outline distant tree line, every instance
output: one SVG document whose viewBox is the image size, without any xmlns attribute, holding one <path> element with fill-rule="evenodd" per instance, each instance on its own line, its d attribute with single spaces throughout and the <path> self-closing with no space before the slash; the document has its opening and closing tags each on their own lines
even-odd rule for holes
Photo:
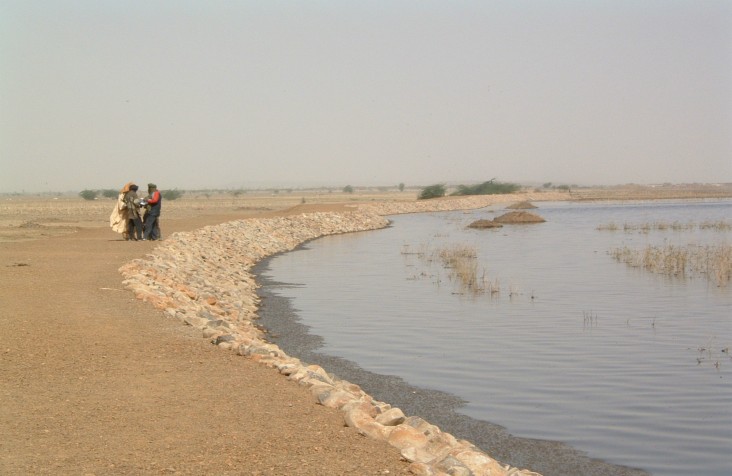
<svg viewBox="0 0 732 476">
<path fill-rule="evenodd" d="M 110 189 L 95 190 L 91 189 L 86 189 L 79 192 L 79 196 L 86 200 L 96 200 L 100 195 L 106 198 L 116 198 L 119 194 L 118 190 Z M 160 191 L 163 199 L 170 200 L 175 200 L 183 195 L 184 191 L 176 189 Z"/>
<path fill-rule="evenodd" d="M 543 188 L 548 189 L 550 188 L 558 190 L 566 191 L 570 191 L 572 187 L 577 189 L 577 185 L 565 185 L 567 184 L 559 185 L 554 185 L 550 182 L 548 182 L 543 184 Z"/>
<path fill-rule="evenodd" d="M 161 191 L 163 198 L 167 200 L 174 200 L 181 197 L 185 193 L 190 195 L 201 194 L 208 197 L 215 193 L 224 194 L 230 194 L 236 197 L 252 192 L 267 192 L 278 195 L 281 192 L 291 193 L 295 190 L 291 188 L 282 189 L 276 188 L 248 189 L 241 188 L 229 189 L 183 190 L 174 189 Z M 100 197 L 109 198 L 116 198 L 120 191 L 113 189 L 86 189 L 79 192 L 79 196 L 86 200 L 95 200 Z M 407 188 L 403 182 L 397 185 L 376 187 L 365 187 L 365 190 L 377 190 L 380 192 L 387 192 L 395 188 L 402 192 Z M 331 193 L 337 190 L 337 188 L 331 187 L 319 187 L 315 188 L 306 188 L 297 190 L 322 191 Z M 343 193 L 352 194 L 356 192 L 356 188 L 349 184 L 341 189 Z"/>
</svg>

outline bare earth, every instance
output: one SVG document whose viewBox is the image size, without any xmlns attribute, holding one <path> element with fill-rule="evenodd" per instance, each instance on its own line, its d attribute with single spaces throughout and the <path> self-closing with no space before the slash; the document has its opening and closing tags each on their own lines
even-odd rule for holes
<svg viewBox="0 0 732 476">
<path fill-rule="evenodd" d="M 122 288 L 119 266 L 152 250 L 155 242 L 125 242 L 107 226 L 113 200 L 86 202 L 77 198 L 1 197 L 0 206 L 0 474 L 167 474 L 344 475 L 407 474 L 407 465 L 395 447 L 359 435 L 355 429 L 344 427 L 342 412 L 317 405 L 307 390 L 272 370 L 220 349 Z M 163 205 L 163 236 L 241 218 L 340 208 L 355 201 L 388 200 L 414 200 L 414 194 L 294 196 L 187 197 Z"/>
<path fill-rule="evenodd" d="M 118 267 L 152 249 L 155 242 L 126 242 L 104 225 L 114 202 L 108 201 L 93 224 L 91 214 L 71 212 L 76 219 L 53 209 L 50 218 L 43 207 L 27 208 L 20 222 L 35 224 L 0 228 L 0 282 L 0 474 L 225 474 L 270 475 L 405 474 L 407 465 L 395 447 L 358 435 L 355 429 L 344 427 L 342 412 L 317 405 L 308 391 L 273 371 L 213 345 L 122 289 Z M 164 208 L 163 233 L 168 234 L 273 211 L 246 210 L 215 214 L 205 209 L 184 212 L 194 216 L 184 219 L 167 219 Z M 96 205 L 74 200 L 72 208 Z"/>
</svg>

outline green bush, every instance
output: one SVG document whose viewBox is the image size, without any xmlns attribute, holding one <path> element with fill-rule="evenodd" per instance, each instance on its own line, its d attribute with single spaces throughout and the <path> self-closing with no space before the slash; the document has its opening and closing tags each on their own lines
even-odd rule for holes
<svg viewBox="0 0 732 476">
<path fill-rule="evenodd" d="M 442 197 L 446 195 L 446 189 L 445 184 L 435 184 L 423 188 L 418 198 L 419 199 L 429 199 L 433 198 Z"/>
<path fill-rule="evenodd" d="M 479 195 L 502 194 L 508 194 L 520 190 L 520 185 L 512 183 L 495 182 L 494 179 L 477 185 L 470 186 L 462 185 L 458 186 L 458 190 L 452 193 L 453 196 Z"/>
<path fill-rule="evenodd" d="M 101 193 L 103 197 L 108 198 L 115 198 L 118 196 L 119 192 L 113 189 L 103 189 Z"/>
<path fill-rule="evenodd" d="M 161 192 L 162 197 L 167 200 L 175 200 L 179 198 L 183 195 L 183 191 L 179 191 L 178 189 L 171 189 L 173 190 L 168 190 Z"/>
<path fill-rule="evenodd" d="M 84 199 L 87 200 L 92 200 L 96 199 L 97 195 L 97 191 L 93 190 L 86 189 L 82 191 L 78 194 Z"/>
</svg>

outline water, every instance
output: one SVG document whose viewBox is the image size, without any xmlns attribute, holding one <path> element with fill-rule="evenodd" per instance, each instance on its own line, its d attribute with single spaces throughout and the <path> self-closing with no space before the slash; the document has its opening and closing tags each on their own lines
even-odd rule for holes
<svg viewBox="0 0 732 476">
<path fill-rule="evenodd" d="M 699 223 L 732 219 L 732 201 L 690 201 L 642 203 L 540 203 L 537 212 L 548 222 L 534 225 L 509 225 L 493 230 L 472 230 L 465 227 L 474 220 L 493 216 L 488 210 L 394 216 L 391 228 L 373 232 L 325 237 L 270 260 L 262 277 L 290 284 L 275 288 L 274 294 L 290 299 L 299 321 L 317 338 L 319 353 L 344 359 L 375 375 L 397 376 L 416 389 L 429 389 L 453 395 L 461 402 L 456 412 L 472 420 L 498 423 L 513 435 L 533 439 L 563 442 L 591 457 L 661 475 L 732 475 L 732 359 L 725 349 L 732 346 L 732 283 L 722 288 L 698 273 L 682 278 L 654 274 L 616 262 L 607 252 L 624 247 L 639 249 L 649 244 L 700 245 L 730 243 L 730 230 L 623 230 L 623 225 L 659 222 Z M 477 250 L 478 270 L 501 291 L 475 296 L 461 289 L 434 256 L 435 251 L 463 244 Z M 598 225 L 619 224 L 618 231 L 599 231 Z M 463 438 L 439 422 L 441 428 Z"/>
</svg>

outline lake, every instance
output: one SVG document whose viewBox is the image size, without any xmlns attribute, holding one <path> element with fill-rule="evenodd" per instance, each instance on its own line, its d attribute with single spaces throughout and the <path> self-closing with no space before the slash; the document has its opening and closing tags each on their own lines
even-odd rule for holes
<svg viewBox="0 0 732 476">
<path fill-rule="evenodd" d="M 378 231 L 324 237 L 262 263 L 257 269 L 263 288 L 262 324 L 272 331 L 272 340 L 289 353 L 361 386 L 373 396 L 428 420 L 458 437 L 468 439 L 499 460 L 546 474 L 585 474 L 732 475 L 732 403 L 732 283 L 720 285 L 711 275 L 714 262 L 710 249 L 731 244 L 732 200 L 708 201 L 612 202 L 608 203 L 538 202 L 536 211 L 547 222 L 485 230 L 466 228 L 471 222 L 505 213 L 500 209 L 392 216 L 392 226 Z M 653 272 L 617 261 L 612 252 L 622 250 L 648 255 L 648 247 L 707 253 L 699 266 L 682 277 Z M 442 257 L 454 250 L 466 251 L 481 283 L 467 289 Z M 608 465 L 588 470 L 599 459 Z"/>
</svg>

